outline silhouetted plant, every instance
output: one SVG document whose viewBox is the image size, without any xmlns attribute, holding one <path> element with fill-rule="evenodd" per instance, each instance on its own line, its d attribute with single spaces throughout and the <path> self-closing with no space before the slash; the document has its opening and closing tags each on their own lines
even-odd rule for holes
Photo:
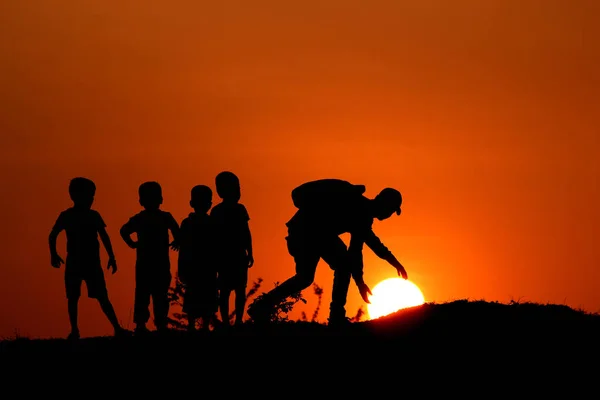
<svg viewBox="0 0 600 400">
<path fill-rule="evenodd" d="M 352 322 L 359 322 L 363 320 L 366 314 L 362 305 L 358 310 L 356 315 L 349 320 Z"/>
<path fill-rule="evenodd" d="M 301 292 L 298 292 L 282 300 L 272 308 L 268 319 L 272 322 L 288 322 L 289 320 L 288 314 L 293 308 L 296 303 L 300 301 L 306 304 L 308 302 L 302 296 Z M 258 301 L 264 297 L 265 293 L 260 294 L 262 295 L 257 296 L 254 302 Z M 279 282 L 275 282 L 275 287 L 279 286 Z"/>
<path fill-rule="evenodd" d="M 183 312 L 183 299 L 185 291 L 185 285 L 176 277 L 174 286 L 169 289 L 168 296 L 171 306 L 177 309 L 172 313 L 172 317 L 169 317 L 169 324 L 173 329 L 182 330 L 187 329 L 187 314 Z M 258 278 L 247 293 L 247 298 L 249 299 L 255 295 L 263 282 L 263 278 Z M 230 313 L 230 321 L 234 318 L 235 312 Z M 196 324 L 200 324 L 199 320 Z"/>
<path fill-rule="evenodd" d="M 178 330 L 183 330 L 187 329 L 187 314 L 182 311 L 183 307 L 183 299 L 185 291 L 185 285 L 176 276 L 175 281 L 175 285 L 170 288 L 168 294 L 169 302 L 175 309 L 169 319 L 169 324 L 171 328 Z M 289 322 L 289 315 L 296 303 L 300 301 L 306 304 L 307 300 L 299 292 L 283 300 L 273 308 L 270 318 L 271 322 Z M 322 301 L 323 289 L 315 283 L 312 284 L 314 292 L 317 297 L 317 306 L 312 315 L 311 322 L 316 322 Z M 265 293 L 255 296 L 263 282 L 263 278 L 258 278 L 247 293 L 247 301 L 256 296 L 253 302 L 259 300 Z M 301 315 L 301 321 L 307 321 L 307 317 L 304 311 Z M 235 314 L 235 310 L 229 314 L 230 321 L 233 321 Z M 275 286 L 279 286 L 279 282 L 275 282 Z M 359 319 L 361 314 L 359 309 Z"/>
<path fill-rule="evenodd" d="M 175 285 L 170 287 L 168 293 L 168 297 L 170 305 L 175 307 L 176 311 L 172 313 L 172 318 L 170 315 L 168 318 L 168 322 L 171 328 L 182 330 L 187 328 L 187 315 L 182 311 L 183 305 L 183 298 L 185 290 L 185 286 L 179 279 L 179 277 L 175 277 Z"/>
<path fill-rule="evenodd" d="M 254 296 L 257 292 L 261 285 L 263 281 L 263 279 L 259 277 L 253 284 L 249 291 L 248 291 L 246 296 L 247 300 Z M 229 319 L 232 323 L 235 317 L 235 310 L 234 310 L 229 314 Z"/>
<path fill-rule="evenodd" d="M 314 294 L 316 295 L 318 299 L 316 307 L 312 317 L 311 322 L 315 322 L 317 319 L 321 304 L 322 301 L 323 289 L 315 283 L 313 283 Z"/>
</svg>

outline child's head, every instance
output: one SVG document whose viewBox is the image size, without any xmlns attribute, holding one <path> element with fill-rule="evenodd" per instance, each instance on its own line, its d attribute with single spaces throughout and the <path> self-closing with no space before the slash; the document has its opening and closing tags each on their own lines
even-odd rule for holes
<svg viewBox="0 0 600 400">
<path fill-rule="evenodd" d="M 226 201 L 237 202 L 241 198 L 240 183 L 238 177 L 233 173 L 228 171 L 224 171 L 219 173 L 216 177 L 216 189 L 218 194 L 220 198 Z"/>
<path fill-rule="evenodd" d="M 197 185 L 192 188 L 191 192 L 191 196 L 190 205 L 196 212 L 201 213 L 205 213 L 209 211 L 212 205 L 212 198 L 213 194 L 211 189 L 205 185 Z"/>
<path fill-rule="evenodd" d="M 69 195 L 75 206 L 80 207 L 91 208 L 93 203 L 96 190 L 96 186 L 92 180 L 82 177 L 75 177 L 70 181 L 69 188 Z"/>
<path fill-rule="evenodd" d="M 163 201 L 162 193 L 162 189 L 159 183 L 154 181 L 149 181 L 141 184 L 138 191 L 139 195 L 139 201 L 140 205 L 146 209 L 158 209 Z"/>
</svg>

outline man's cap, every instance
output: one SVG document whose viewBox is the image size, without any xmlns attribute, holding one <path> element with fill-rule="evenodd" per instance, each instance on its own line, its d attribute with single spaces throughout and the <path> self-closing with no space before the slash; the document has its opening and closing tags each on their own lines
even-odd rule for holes
<svg viewBox="0 0 600 400">
<path fill-rule="evenodd" d="M 401 193 L 397 190 L 392 188 L 385 188 L 380 192 L 379 196 L 385 203 L 390 205 L 396 213 L 398 215 L 402 214 L 401 213 L 402 197 Z"/>
</svg>

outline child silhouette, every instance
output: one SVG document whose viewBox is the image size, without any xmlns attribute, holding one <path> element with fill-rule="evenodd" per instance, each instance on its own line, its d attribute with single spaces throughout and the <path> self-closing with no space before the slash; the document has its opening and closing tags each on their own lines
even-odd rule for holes
<svg viewBox="0 0 600 400">
<path fill-rule="evenodd" d="M 161 210 L 160 207 L 163 202 L 162 189 L 158 182 L 151 181 L 140 184 L 138 191 L 140 205 L 145 209 L 133 216 L 123 225 L 120 231 L 121 236 L 129 247 L 136 250 L 135 279 L 134 321 L 136 325 L 135 334 L 142 334 L 147 332 L 146 325 L 150 317 L 149 308 L 150 300 L 152 299 L 155 325 L 158 331 L 163 332 L 167 330 L 169 305 L 168 292 L 172 279 L 170 267 L 169 248 L 178 249 L 179 226 L 171 213 Z M 136 233 L 137 241 L 133 241 L 131 237 L 132 233 Z M 169 231 L 173 237 L 173 242 L 169 244 Z"/>
<path fill-rule="evenodd" d="M 245 206 L 239 202 L 241 195 L 240 183 L 238 177 L 230 171 L 223 171 L 216 176 L 216 190 L 222 201 L 213 207 L 211 214 L 216 234 L 216 258 L 218 270 L 219 296 L 219 307 L 223 324 L 229 327 L 229 302 L 231 291 L 235 292 L 235 325 L 242 324 L 246 301 L 246 290 L 248 278 L 248 268 L 252 267 L 254 263 L 251 234 L 248 222 L 250 218 Z"/>
<path fill-rule="evenodd" d="M 65 285 L 71 331 L 68 338 L 77 340 L 80 336 L 78 325 L 78 304 L 81 294 L 81 285 L 85 280 L 88 297 L 97 299 L 104 313 L 114 328 L 115 336 L 126 332 L 119 323 L 109 297 L 101 264 L 98 237 L 99 236 L 109 256 L 107 268 L 112 270 L 113 274 L 117 272 L 117 265 L 109 236 L 106 230 L 106 225 L 99 213 L 91 208 L 94 200 L 96 189 L 95 183 L 91 180 L 83 177 L 76 177 L 71 180 L 69 186 L 69 194 L 74 205 L 60 213 L 49 235 L 49 242 L 51 258 L 51 265 L 55 268 L 59 268 L 64 262 L 57 252 L 56 244 L 58 235 L 64 230 L 67 238 L 67 254 L 65 266 Z"/>
<path fill-rule="evenodd" d="M 188 327 L 190 331 L 195 330 L 196 321 L 200 318 L 203 331 L 208 331 L 211 325 L 216 326 L 218 322 L 216 315 L 218 305 L 217 270 L 215 266 L 213 240 L 214 242 L 214 232 L 208 212 L 212 205 L 212 191 L 208 186 L 202 185 L 192 187 L 190 205 L 194 210 L 181 222 L 180 237 L 180 247 L 178 261 L 178 275 L 181 281 L 185 285 L 183 311 L 188 315 Z"/>
</svg>

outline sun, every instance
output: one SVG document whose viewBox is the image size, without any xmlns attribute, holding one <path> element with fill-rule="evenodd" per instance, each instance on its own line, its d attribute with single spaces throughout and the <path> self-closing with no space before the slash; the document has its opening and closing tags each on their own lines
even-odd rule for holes
<svg viewBox="0 0 600 400">
<path fill-rule="evenodd" d="M 370 304 L 367 304 L 367 309 L 370 319 L 375 319 L 392 313 L 401 309 L 420 305 L 425 303 L 424 297 L 418 286 L 411 282 L 400 278 L 389 278 L 378 283 L 372 290 L 372 294 L 370 297 Z"/>
</svg>

